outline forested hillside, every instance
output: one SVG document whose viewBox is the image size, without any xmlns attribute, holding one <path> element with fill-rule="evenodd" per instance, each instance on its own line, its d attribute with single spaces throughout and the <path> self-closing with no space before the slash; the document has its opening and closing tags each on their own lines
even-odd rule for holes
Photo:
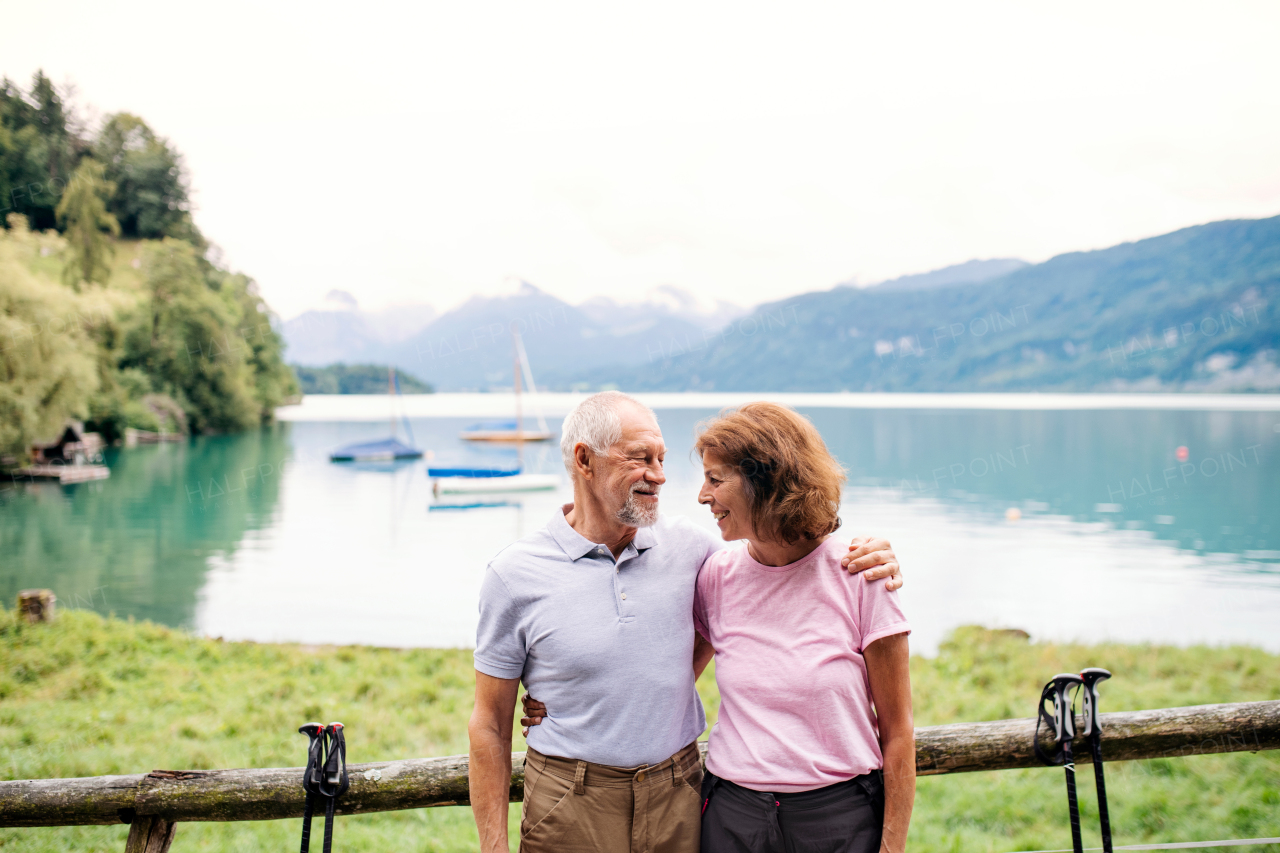
<svg viewBox="0 0 1280 853">
<path fill-rule="evenodd" d="M 191 219 L 186 175 L 180 154 L 141 119 L 123 112 L 108 116 L 92 136 L 44 75 L 37 72 L 29 92 L 0 80 L 0 189 L 4 228 L 0 235 L 0 456 L 21 460 L 32 441 L 52 436 L 68 417 L 80 419 L 112 441 L 130 426 L 152 430 L 226 431 L 247 428 L 270 418 L 276 405 L 297 392 L 296 379 L 281 359 L 282 343 L 253 281 L 207 259 L 208 245 Z"/>
<path fill-rule="evenodd" d="M 385 365 L 365 364 L 347 364 L 339 362 L 325 367 L 308 367 L 300 365 L 292 365 L 304 394 L 390 394 L 389 368 Z M 414 376 L 399 370 L 394 378 L 401 393 L 416 394 L 433 393 L 433 387 Z"/>
<path fill-rule="evenodd" d="M 1095 390 L 1280 391 L 1280 218 L 1217 222 L 1103 250 L 1065 254 L 985 282 L 927 290 L 834 288 L 766 305 L 714 333 L 690 335 L 680 330 L 654 330 L 645 364 L 625 369 L 602 366 L 548 379 L 557 384 L 615 385 L 634 390 L 851 391 L 1078 391 Z"/>
</svg>

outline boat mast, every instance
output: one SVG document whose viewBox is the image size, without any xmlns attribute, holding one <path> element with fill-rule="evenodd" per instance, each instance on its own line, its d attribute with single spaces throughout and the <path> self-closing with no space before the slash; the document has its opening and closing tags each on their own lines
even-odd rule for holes
<svg viewBox="0 0 1280 853">
<path fill-rule="evenodd" d="M 511 330 L 513 345 L 513 367 L 515 402 L 516 420 L 516 439 L 518 455 L 518 466 L 523 471 L 523 427 L 521 397 L 521 382 L 520 341 L 519 334 L 515 321 L 511 325 Z"/>
<path fill-rule="evenodd" d="M 390 417 L 390 423 L 391 437 L 394 441 L 396 434 L 395 392 L 394 366 L 388 366 L 388 386 Z"/>
<path fill-rule="evenodd" d="M 540 406 L 537 402 L 537 391 L 530 367 L 528 358 L 521 338 L 517 336 L 515 340 L 520 364 L 525 382 L 534 402 L 533 407 L 538 421 L 539 429 L 542 433 L 548 433 L 548 428 Z"/>
</svg>

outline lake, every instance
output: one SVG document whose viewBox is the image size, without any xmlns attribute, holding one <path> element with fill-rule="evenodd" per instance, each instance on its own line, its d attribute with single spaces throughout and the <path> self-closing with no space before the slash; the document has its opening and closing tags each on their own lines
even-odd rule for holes
<svg viewBox="0 0 1280 853">
<path fill-rule="evenodd" d="M 905 569 L 904 605 L 914 625 L 913 648 L 930 654 L 950 628 L 969 623 L 1025 629 L 1037 638 L 1257 645 L 1280 652 L 1280 399 L 1274 396 L 912 395 L 774 395 L 808 414 L 850 474 L 839 537 L 872 532 L 890 537 Z M 74 485 L 0 482 L 0 594 L 10 604 L 19 588 L 52 587 L 62 606 L 151 620 L 229 639 L 413 646 L 471 646 L 479 585 L 487 561 L 504 546 L 541 526 L 571 496 L 566 477 L 557 492 L 485 497 L 485 507 L 454 508 L 465 500 L 433 498 L 425 463 L 333 464 L 327 454 L 344 443 L 386 437 L 392 410 L 405 412 L 417 446 L 431 450 L 434 464 L 507 465 L 517 460 L 514 448 L 468 446 L 457 433 L 478 419 L 511 415 L 509 395 L 438 395 L 406 397 L 315 397 L 281 411 L 281 422 L 256 432 L 109 451 L 110 480 Z M 669 447 L 662 509 L 715 530 L 709 512 L 695 503 L 701 473 L 690 452 L 697 423 L 746 395 L 651 395 Z M 563 474 L 558 446 L 548 443 L 523 449 L 527 471 Z M 576 397 L 540 394 L 541 405 L 554 430 Z"/>
</svg>

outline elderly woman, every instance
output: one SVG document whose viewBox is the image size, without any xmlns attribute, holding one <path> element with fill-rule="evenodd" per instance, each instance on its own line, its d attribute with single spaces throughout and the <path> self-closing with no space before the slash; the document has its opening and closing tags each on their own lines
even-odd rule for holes
<svg viewBox="0 0 1280 853">
<path fill-rule="evenodd" d="M 724 539 L 741 543 L 710 556 L 698 576 L 694 620 L 701 638 L 695 652 L 694 668 L 700 673 L 714 653 L 721 700 L 718 722 L 711 732 L 703 798 L 702 853 L 754 853 L 758 851 L 891 851 L 904 851 L 915 789 L 915 760 L 907 643 L 909 627 L 895 593 L 839 570 L 848 548 L 834 538 L 844 474 L 812 424 L 791 409 L 769 403 L 752 403 L 707 422 L 694 445 L 703 462 L 704 482 L 698 500 L 712 511 Z"/>
</svg>

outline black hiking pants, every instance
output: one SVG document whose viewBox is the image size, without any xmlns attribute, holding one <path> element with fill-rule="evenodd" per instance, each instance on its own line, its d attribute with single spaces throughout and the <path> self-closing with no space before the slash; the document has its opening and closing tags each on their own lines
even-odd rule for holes
<svg viewBox="0 0 1280 853">
<path fill-rule="evenodd" d="M 796 793 L 770 793 L 750 790 L 706 771 L 702 785 L 704 808 L 701 827 L 701 853 L 878 853 L 883 828 L 884 792 L 881 770 L 812 791 Z"/>
</svg>

